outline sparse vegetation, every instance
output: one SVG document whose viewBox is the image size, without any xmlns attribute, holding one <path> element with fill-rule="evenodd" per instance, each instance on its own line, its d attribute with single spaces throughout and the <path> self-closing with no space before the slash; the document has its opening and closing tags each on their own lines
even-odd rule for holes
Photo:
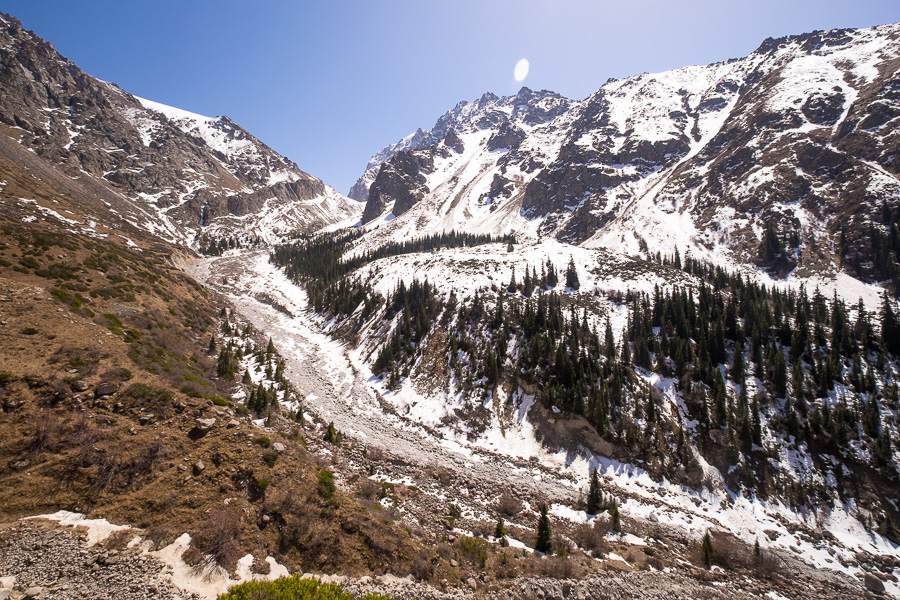
<svg viewBox="0 0 900 600">
<path fill-rule="evenodd" d="M 342 591 L 340 587 L 334 584 L 321 583 L 317 580 L 309 578 L 303 578 L 301 574 L 292 576 L 280 578 L 270 582 L 256 581 L 247 582 L 231 587 L 226 593 L 219 596 L 217 600 L 358 600 L 358 597 L 348 592 Z M 392 600 L 387 596 L 373 594 L 368 594 L 361 600 Z"/>
</svg>

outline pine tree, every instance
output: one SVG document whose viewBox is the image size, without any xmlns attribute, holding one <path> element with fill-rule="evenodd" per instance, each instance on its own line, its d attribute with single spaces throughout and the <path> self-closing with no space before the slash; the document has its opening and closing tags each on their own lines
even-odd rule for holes
<svg viewBox="0 0 900 600">
<path fill-rule="evenodd" d="M 602 509 L 602 493 L 600 481 L 597 469 L 594 469 L 591 474 L 588 494 L 586 511 L 588 514 L 595 515 L 599 513 Z"/>
<path fill-rule="evenodd" d="M 504 521 L 502 517 L 498 517 L 494 532 L 494 537 L 498 539 L 505 537 L 506 533 Z"/>
<path fill-rule="evenodd" d="M 612 359 L 615 357 L 615 343 L 610 321 L 607 317 L 605 332 L 604 336 L 605 354 L 607 358 Z"/>
<path fill-rule="evenodd" d="M 333 422 L 330 422 L 326 429 L 324 436 L 324 440 L 334 445 L 338 443 L 338 437 L 337 432 L 334 426 Z"/>
<path fill-rule="evenodd" d="M 540 506 L 540 515 L 537 526 L 537 537 L 534 549 L 547 555 L 552 552 L 552 536 L 547 504 L 545 503 Z"/>
<path fill-rule="evenodd" d="M 872 393 L 864 406 L 863 421 L 863 430 L 870 438 L 877 439 L 881 431 L 881 415 L 877 399 Z"/>
<path fill-rule="evenodd" d="M 548 258 L 547 265 L 547 286 L 551 288 L 555 288 L 558 284 L 558 275 L 555 266 Z"/>
<path fill-rule="evenodd" d="M 887 292 L 884 292 L 882 300 L 881 315 L 881 324 L 883 345 L 886 351 L 896 355 L 900 355 L 900 324 L 893 308 L 893 303 Z"/>
<path fill-rule="evenodd" d="M 566 272 L 566 287 L 574 290 L 578 290 L 580 288 L 580 284 L 574 260 L 571 256 Z"/>
<path fill-rule="evenodd" d="M 780 348 L 776 348 L 774 354 L 772 366 L 773 370 L 772 381 L 778 397 L 784 397 L 787 390 L 787 366 L 784 357 L 784 353 Z"/>
<path fill-rule="evenodd" d="M 743 344 L 738 340 L 735 344 L 732 371 L 732 378 L 734 382 L 743 385 L 745 374 L 744 367 Z"/>
<path fill-rule="evenodd" d="M 708 529 L 703 538 L 701 545 L 701 558 L 704 565 L 707 569 L 711 568 L 713 561 L 713 550 L 711 538 Z"/>
<path fill-rule="evenodd" d="M 612 530 L 618 532 L 620 529 L 621 519 L 617 504 L 614 500 L 610 513 L 611 519 L 611 526 Z"/>
</svg>

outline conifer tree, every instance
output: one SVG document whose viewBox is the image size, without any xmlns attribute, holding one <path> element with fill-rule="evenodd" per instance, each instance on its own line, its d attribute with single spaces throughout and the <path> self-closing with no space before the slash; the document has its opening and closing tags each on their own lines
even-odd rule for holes
<svg viewBox="0 0 900 600">
<path fill-rule="evenodd" d="M 494 537 L 498 539 L 505 537 L 506 533 L 504 521 L 502 517 L 498 517 L 494 532 Z"/>
<path fill-rule="evenodd" d="M 540 515 L 537 526 L 537 536 L 534 549 L 548 555 L 552 550 L 552 535 L 547 504 L 543 503 L 540 508 Z"/>
<path fill-rule="evenodd" d="M 605 353 L 607 358 L 612 359 L 615 357 L 615 343 L 610 321 L 607 317 L 604 339 L 605 347 Z"/>
<path fill-rule="evenodd" d="M 711 568 L 713 561 L 713 550 L 711 538 L 708 530 L 707 530 L 701 542 L 701 559 L 704 565 L 707 569 Z"/>
<path fill-rule="evenodd" d="M 571 256 L 566 272 L 566 287 L 574 290 L 578 290 L 580 288 L 580 284 L 574 260 Z"/>
<path fill-rule="evenodd" d="M 334 426 L 333 422 L 330 422 L 326 429 L 324 436 L 324 440 L 329 443 L 334 445 L 338 443 L 338 439 L 337 432 Z"/>
<path fill-rule="evenodd" d="M 551 288 L 556 288 L 559 282 L 557 272 L 555 266 L 548 258 L 547 265 L 547 286 Z"/>
<path fill-rule="evenodd" d="M 599 513 L 602 509 L 602 492 L 597 468 L 591 472 L 586 511 L 588 514 L 595 515 Z"/>
<path fill-rule="evenodd" d="M 732 371 L 732 379 L 737 383 L 743 385 L 745 375 L 744 370 L 744 366 L 743 345 L 739 340 L 735 344 Z"/>
<path fill-rule="evenodd" d="M 884 292 L 882 300 L 881 315 L 881 331 L 884 349 L 888 352 L 896 355 L 900 355 L 900 324 L 892 306 L 893 302 L 890 298 L 888 293 Z"/>
<path fill-rule="evenodd" d="M 612 530 L 618 532 L 620 529 L 621 523 L 621 519 L 617 504 L 614 500 L 612 506 L 610 513 L 611 519 L 611 526 Z"/>
</svg>

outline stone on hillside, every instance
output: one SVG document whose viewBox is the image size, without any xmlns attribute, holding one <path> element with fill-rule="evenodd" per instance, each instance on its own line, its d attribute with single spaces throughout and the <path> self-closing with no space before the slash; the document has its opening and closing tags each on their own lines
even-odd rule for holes
<svg viewBox="0 0 900 600">
<path fill-rule="evenodd" d="M 204 470 L 205 472 L 206 467 L 202 460 L 195 462 L 193 468 L 193 474 L 196 476 L 200 475 Z"/>
<path fill-rule="evenodd" d="M 285 445 L 279 442 L 276 442 L 272 444 L 272 448 L 275 452 L 282 453 L 286 450 Z"/>
<path fill-rule="evenodd" d="M 883 583 L 879 578 L 874 575 L 870 573 L 866 573 L 864 577 L 864 582 L 866 589 L 876 594 L 881 594 L 885 591 L 885 587 Z"/>
<path fill-rule="evenodd" d="M 119 387 L 119 384 L 111 382 L 105 382 L 99 384 L 96 388 L 95 393 L 96 397 L 99 397 L 111 395 L 118 391 Z"/>
<path fill-rule="evenodd" d="M 42 593 L 43 589 L 38 586 L 32 586 L 25 591 L 25 598 L 36 598 Z"/>
<path fill-rule="evenodd" d="M 216 418 L 197 418 L 195 421 L 195 426 L 200 432 L 205 433 L 212 429 L 216 423 Z"/>
<path fill-rule="evenodd" d="M 71 385 L 72 389 L 77 392 L 81 392 L 88 391 L 89 387 L 88 383 L 83 380 L 75 380 Z"/>
</svg>

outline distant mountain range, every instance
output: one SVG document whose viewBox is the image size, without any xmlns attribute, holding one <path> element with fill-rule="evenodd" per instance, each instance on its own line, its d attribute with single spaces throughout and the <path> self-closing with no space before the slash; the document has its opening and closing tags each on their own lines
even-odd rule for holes
<svg viewBox="0 0 900 600">
<path fill-rule="evenodd" d="M 848 273 L 867 282 L 898 282 L 896 226 L 900 183 L 900 73 L 900 24 L 857 30 L 834 30 L 766 40 L 746 58 L 609 81 L 585 100 L 570 100 L 552 92 L 523 89 L 515 96 L 501 98 L 489 93 L 473 102 L 462 102 L 442 116 L 430 131 L 420 130 L 375 154 L 350 196 L 367 202 L 363 222 L 382 223 L 380 236 L 400 237 L 455 229 L 497 234 L 514 233 L 523 240 L 551 237 L 574 244 L 639 254 L 681 252 L 732 266 L 755 264 L 776 276 Z"/>
</svg>

